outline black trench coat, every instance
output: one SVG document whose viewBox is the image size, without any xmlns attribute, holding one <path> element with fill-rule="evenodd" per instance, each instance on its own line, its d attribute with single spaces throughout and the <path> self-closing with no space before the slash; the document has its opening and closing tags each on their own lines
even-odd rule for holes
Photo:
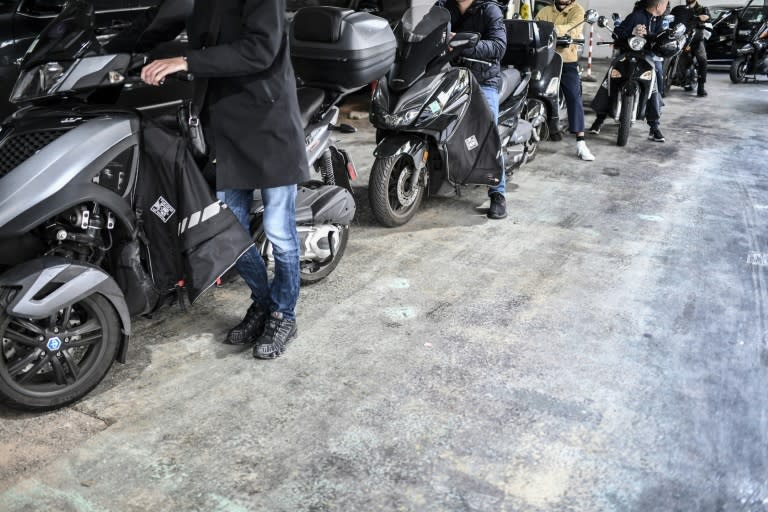
<svg viewBox="0 0 768 512">
<path fill-rule="evenodd" d="M 290 59 L 285 19 L 285 0 L 196 0 L 193 17 L 188 22 L 190 49 L 187 54 L 189 70 L 196 78 L 209 78 L 208 92 L 202 117 L 216 154 L 217 190 L 267 188 L 301 183 L 309 179 L 303 128 L 297 99 L 295 78 Z M 205 48 L 214 9 L 221 9 L 220 27 L 215 45 Z"/>
</svg>

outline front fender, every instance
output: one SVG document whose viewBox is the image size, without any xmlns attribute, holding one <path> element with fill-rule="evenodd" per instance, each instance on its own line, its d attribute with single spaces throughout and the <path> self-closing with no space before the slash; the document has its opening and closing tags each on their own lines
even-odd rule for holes
<svg viewBox="0 0 768 512">
<path fill-rule="evenodd" d="M 394 135 L 384 138 L 377 146 L 374 152 L 374 156 L 378 158 L 386 158 L 404 154 L 410 155 L 414 163 L 419 169 L 423 167 L 424 155 L 428 147 L 426 141 L 410 135 L 402 134 L 404 135 Z"/>
<path fill-rule="evenodd" d="M 122 292 L 112 277 L 99 267 L 85 263 L 75 262 L 64 258 L 48 256 L 40 258 L 12 267 L 0 276 L 0 287 L 18 288 L 17 293 L 6 309 L 9 315 L 25 318 L 38 319 L 49 317 L 64 307 L 71 305 L 94 293 L 102 295 L 112 304 L 119 316 L 122 326 L 123 338 L 118 356 L 119 362 L 124 362 L 131 330 L 130 314 Z"/>
</svg>

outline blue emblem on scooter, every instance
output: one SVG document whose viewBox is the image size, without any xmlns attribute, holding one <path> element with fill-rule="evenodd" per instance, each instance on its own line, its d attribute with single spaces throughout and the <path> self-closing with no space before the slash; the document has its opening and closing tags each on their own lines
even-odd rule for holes
<svg viewBox="0 0 768 512">
<path fill-rule="evenodd" d="M 62 345 L 62 340 L 58 337 L 53 337 L 48 340 L 47 345 L 46 345 L 49 351 L 56 351 L 60 349 Z"/>
</svg>

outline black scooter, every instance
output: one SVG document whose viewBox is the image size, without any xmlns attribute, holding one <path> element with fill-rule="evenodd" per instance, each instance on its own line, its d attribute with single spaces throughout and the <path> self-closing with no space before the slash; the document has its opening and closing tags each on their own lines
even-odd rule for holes
<svg viewBox="0 0 768 512">
<path fill-rule="evenodd" d="M 627 48 L 613 60 L 598 93 L 607 94 L 611 114 L 619 123 L 617 146 L 626 146 L 631 127 L 635 120 L 644 120 L 648 104 L 654 92 L 658 90 L 655 63 L 647 52 L 649 44 L 652 53 L 662 57 L 670 57 L 680 52 L 684 44 L 686 27 L 681 23 L 659 33 L 652 44 L 645 37 L 633 36 L 627 42 Z M 609 30 L 605 16 L 600 16 L 597 22 L 599 26 Z M 611 31 L 615 42 L 617 39 L 615 33 Z"/>
<path fill-rule="evenodd" d="M 458 33 L 450 40 L 450 14 L 446 9 L 434 6 L 423 17 L 413 8 L 406 12 L 397 28 L 398 50 L 396 61 L 388 76 L 380 80 L 371 102 L 370 120 L 377 129 L 377 147 L 369 184 L 369 198 L 375 218 L 382 224 L 389 227 L 403 225 L 413 217 L 427 191 L 435 193 L 444 182 L 454 187 L 466 185 L 498 185 L 501 177 L 503 147 L 507 171 L 525 162 L 527 154 L 526 146 L 533 137 L 531 123 L 518 119 L 525 102 L 528 79 L 515 70 L 505 72 L 498 128 L 480 87 L 468 69 L 451 63 L 453 55 L 449 49 L 462 49 L 476 44 L 480 34 Z"/>
<path fill-rule="evenodd" d="M 737 50 L 737 56 L 732 63 L 730 71 L 730 78 L 733 83 L 745 83 L 751 81 L 757 81 L 757 75 L 760 74 L 768 75 L 768 38 L 764 37 L 768 30 L 768 22 L 764 22 L 761 27 L 757 30 L 748 44 Z M 763 38 L 759 38 L 762 34 Z"/>
</svg>

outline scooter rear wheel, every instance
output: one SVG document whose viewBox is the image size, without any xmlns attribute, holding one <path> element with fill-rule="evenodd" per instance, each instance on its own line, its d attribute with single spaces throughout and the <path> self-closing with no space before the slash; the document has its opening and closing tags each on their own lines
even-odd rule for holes
<svg viewBox="0 0 768 512">
<path fill-rule="evenodd" d="M 45 319 L 18 318 L 7 313 L 6 309 L 12 298 L 14 291 L 0 288 L 0 401 L 13 408 L 41 411 L 63 407 L 82 398 L 101 382 L 115 360 L 121 339 L 120 325 L 116 312 L 105 298 L 97 294 L 93 294 Z"/>
<path fill-rule="evenodd" d="M 387 227 L 397 227 L 405 224 L 415 215 L 423 199 L 425 185 L 420 177 L 412 186 L 413 173 L 418 172 L 410 156 L 403 154 L 382 158 L 376 158 L 371 172 L 369 184 L 369 198 L 373 213 L 378 222 Z"/>
</svg>

